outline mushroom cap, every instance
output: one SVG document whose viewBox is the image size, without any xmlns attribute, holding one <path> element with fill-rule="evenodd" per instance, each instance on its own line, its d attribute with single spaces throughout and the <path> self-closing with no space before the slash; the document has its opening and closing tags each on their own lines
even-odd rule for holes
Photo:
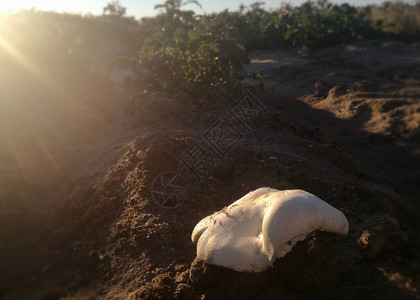
<svg viewBox="0 0 420 300">
<path fill-rule="evenodd" d="M 269 188 L 261 188 L 249 193 L 227 207 L 201 220 L 195 227 L 192 234 L 192 241 L 197 244 L 197 257 L 209 263 L 226 267 L 237 271 L 258 272 L 268 269 L 276 259 L 288 253 L 297 242 L 304 239 L 311 232 L 316 230 L 328 231 L 344 235 L 348 233 L 349 225 L 347 220 L 343 213 L 314 195 L 302 190 L 289 190 L 281 191 Z"/>
</svg>

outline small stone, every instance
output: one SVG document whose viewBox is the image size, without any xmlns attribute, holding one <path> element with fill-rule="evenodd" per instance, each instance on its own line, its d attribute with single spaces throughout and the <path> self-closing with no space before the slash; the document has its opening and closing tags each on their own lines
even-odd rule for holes
<svg viewBox="0 0 420 300">
<path fill-rule="evenodd" d="M 360 251 L 364 254 L 365 257 L 372 259 L 376 258 L 379 253 L 383 251 L 387 251 L 394 252 L 398 251 L 407 241 L 407 234 L 398 226 L 398 222 L 395 218 L 387 216 L 379 218 L 375 225 L 372 225 L 364 229 L 357 243 Z"/>
<path fill-rule="evenodd" d="M 386 239 L 384 229 L 380 226 L 376 226 L 371 228 L 363 230 L 363 232 L 358 241 L 358 245 L 360 250 L 364 252 L 369 258 L 375 258 L 377 255 L 383 248 L 386 242 Z"/>
</svg>

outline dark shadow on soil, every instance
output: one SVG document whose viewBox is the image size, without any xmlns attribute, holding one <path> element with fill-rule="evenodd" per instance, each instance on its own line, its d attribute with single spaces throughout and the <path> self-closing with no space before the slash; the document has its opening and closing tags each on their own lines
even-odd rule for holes
<svg viewBox="0 0 420 300">
<path fill-rule="evenodd" d="M 405 202 L 397 204 L 417 214 L 420 212 L 420 187 L 417 182 L 420 177 L 420 157 L 403 146 L 397 145 L 400 141 L 404 143 L 404 138 L 395 138 L 381 134 L 369 133 L 362 129 L 364 124 L 371 116 L 371 109 L 366 106 L 360 106 L 355 117 L 349 120 L 338 119 L 332 114 L 324 110 L 316 109 L 297 99 L 285 98 L 269 92 L 265 92 L 258 96 L 268 105 L 292 117 L 311 133 L 312 137 L 321 143 L 330 145 L 344 153 L 355 168 L 358 175 L 361 179 L 391 187 L 400 194 Z"/>
</svg>

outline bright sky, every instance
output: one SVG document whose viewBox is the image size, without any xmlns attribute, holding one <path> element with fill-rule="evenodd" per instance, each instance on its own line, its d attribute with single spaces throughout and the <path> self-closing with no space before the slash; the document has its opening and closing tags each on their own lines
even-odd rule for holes
<svg viewBox="0 0 420 300">
<path fill-rule="evenodd" d="M 106 0 L 72 0 L 68 1 L 58 0 L 0 0 L 0 10 L 10 9 L 15 10 L 20 8 L 29 9 L 34 7 L 38 10 L 53 10 L 59 12 L 84 13 L 101 14 L 102 12 L 102 8 L 110 1 Z M 121 5 L 127 9 L 127 15 L 139 17 L 146 16 L 151 16 L 157 13 L 153 7 L 166 1 L 164 0 L 120 0 Z M 199 0 L 204 10 L 197 10 L 198 13 L 208 13 L 225 9 L 236 10 L 240 4 L 249 5 L 257 1 L 258 0 L 233 0 L 229 1 L 223 0 L 211 0 L 209 1 Z M 365 1 L 361 0 L 332 0 L 331 2 L 342 4 L 346 2 L 352 4 L 358 5 L 377 4 L 384 2 L 383 0 L 369 0 Z M 282 0 L 269 0 L 263 1 L 259 0 L 266 3 L 265 8 L 275 8 L 281 4 Z M 286 1 L 294 5 L 298 5 L 306 1 L 304 0 L 295 0 L 291 1 Z"/>
</svg>

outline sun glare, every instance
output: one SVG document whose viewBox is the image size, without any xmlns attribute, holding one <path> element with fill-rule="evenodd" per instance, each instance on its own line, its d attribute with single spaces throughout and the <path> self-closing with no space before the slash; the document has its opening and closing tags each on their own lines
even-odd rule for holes
<svg viewBox="0 0 420 300">
<path fill-rule="evenodd" d="M 13 45 L 3 38 L 2 33 L 3 30 L 8 30 L 6 29 L 3 23 L 3 26 L 0 25 L 0 49 L 2 49 L 13 59 L 19 63 L 24 67 L 35 77 L 39 80 L 44 84 L 48 84 L 49 81 L 41 72 L 37 71 L 40 70 L 18 50 Z"/>
<path fill-rule="evenodd" d="M 6 10 L 16 11 L 20 9 L 29 9 L 34 8 L 38 10 L 45 10 L 49 11 L 51 10 L 59 12 L 84 12 L 92 10 L 90 1 L 77 0 L 73 1 L 64 1 L 42 0 L 15 0 L 13 1 L 0 1 L 0 11 L 8 11 Z"/>
<path fill-rule="evenodd" d="M 67 51 L 67 45 L 61 46 L 60 42 L 64 43 L 65 39 L 57 37 L 54 24 L 50 19 L 41 14 L 29 12 L 14 14 L 0 13 L 0 81 L 2 85 L 0 92 L 0 150 L 7 154 L 10 161 L 10 167 L 18 174 L 32 178 L 37 174 L 41 159 L 46 165 L 46 175 L 50 169 L 58 172 L 63 162 L 57 157 L 64 157 L 58 149 L 61 138 L 60 131 L 55 128 L 65 127 L 60 119 L 69 118 L 79 111 L 89 111 L 89 117 L 95 118 L 97 113 L 86 108 L 86 103 L 82 106 L 80 100 L 74 97 L 73 85 L 81 75 L 71 67 L 72 58 Z M 3 159 L 0 152 L 0 162 Z"/>
</svg>

